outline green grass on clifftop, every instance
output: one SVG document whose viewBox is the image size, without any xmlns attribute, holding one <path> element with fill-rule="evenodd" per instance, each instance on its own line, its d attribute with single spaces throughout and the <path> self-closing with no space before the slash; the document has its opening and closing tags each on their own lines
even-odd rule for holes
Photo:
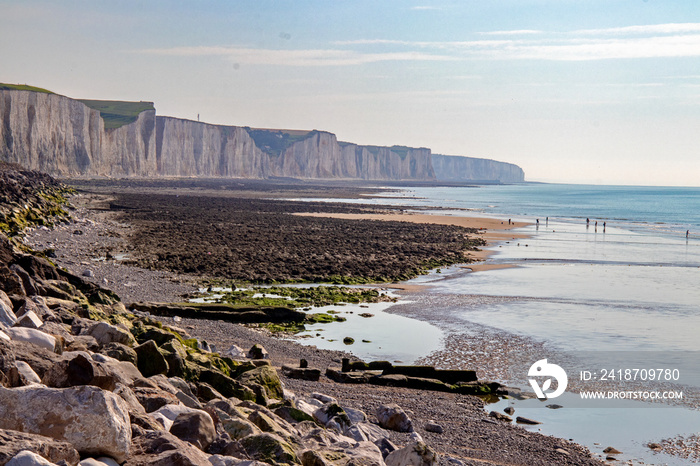
<svg viewBox="0 0 700 466">
<path fill-rule="evenodd" d="M 105 129 L 114 129 L 134 122 L 138 119 L 138 115 L 142 112 L 155 109 L 153 102 L 136 102 L 118 101 L 96 100 L 88 100 L 80 99 L 79 101 L 91 108 L 100 111 L 100 114 L 104 121 L 105 125 Z"/>
<path fill-rule="evenodd" d="M 53 92 L 45 89 L 27 85 L 25 84 L 14 84 L 0 83 L 0 90 L 12 90 L 29 91 L 45 93 L 50 94 L 54 94 Z"/>
<path fill-rule="evenodd" d="M 257 147 L 272 156 L 280 156 L 288 148 L 295 143 L 307 139 L 317 132 L 313 131 L 274 130 L 268 129 L 260 129 L 246 128 L 249 134 L 254 141 Z"/>
</svg>

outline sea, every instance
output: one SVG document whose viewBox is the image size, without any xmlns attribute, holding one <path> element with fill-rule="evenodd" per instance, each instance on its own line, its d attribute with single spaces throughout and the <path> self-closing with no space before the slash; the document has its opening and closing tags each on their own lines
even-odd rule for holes
<svg viewBox="0 0 700 466">
<path fill-rule="evenodd" d="M 380 196 L 344 200 L 349 203 L 392 205 L 439 215 L 494 218 L 528 223 L 526 227 L 511 231 L 513 238 L 488 246 L 493 252 L 487 263 L 503 266 L 474 273 L 462 266 L 435 271 L 406 283 L 424 287 L 417 291 L 402 294 L 398 304 L 375 309 L 377 320 L 358 318 L 355 312 L 345 328 L 340 324 L 310 331 L 305 344 L 350 351 L 365 359 L 385 359 L 407 363 L 428 363 L 447 368 L 481 368 L 480 375 L 529 392 L 533 382 L 544 383 L 543 379 L 530 373 L 538 362 L 562 367 L 569 378 L 566 392 L 555 399 L 503 399 L 486 408 L 498 411 L 510 405 L 519 414 L 542 422 L 527 429 L 574 440 L 604 459 L 609 445 L 623 452 L 616 458 L 636 464 L 694 464 L 700 461 L 700 444 L 695 436 L 700 430 L 700 188 L 584 185 L 527 183 L 467 187 L 425 187 L 393 188 Z M 676 442 L 681 456 L 652 451 L 648 443 Z M 581 399 L 581 391 L 599 391 L 614 399 L 593 403 Z M 350 332 L 358 343 L 342 348 L 342 336 Z"/>
</svg>

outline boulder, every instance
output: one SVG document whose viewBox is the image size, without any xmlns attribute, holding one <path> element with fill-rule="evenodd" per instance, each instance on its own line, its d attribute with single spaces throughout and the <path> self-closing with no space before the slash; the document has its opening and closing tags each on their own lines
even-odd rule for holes
<svg viewBox="0 0 700 466">
<path fill-rule="evenodd" d="M 321 373 L 320 369 L 310 368 L 300 368 L 294 367 L 287 365 L 283 365 L 281 370 L 283 374 L 289 378 L 313 381 L 318 381 Z"/>
<path fill-rule="evenodd" d="M 402 432 L 409 432 L 413 431 L 412 421 L 400 406 L 393 404 L 381 405 L 377 408 L 376 416 L 380 426 L 386 429 Z"/>
<path fill-rule="evenodd" d="M 121 462 L 125 460 L 129 452 L 129 446 L 131 439 L 131 431 L 127 404 L 115 394 L 90 386 L 60 389 L 37 386 L 28 386 L 12 389 L 0 388 L 0 428 L 45 435 L 55 439 L 70 442 L 81 454 L 110 456 Z"/>
<path fill-rule="evenodd" d="M 34 312 L 34 314 L 44 320 L 51 318 L 55 318 L 54 314 L 48 306 L 45 298 L 41 296 L 32 296 L 25 299 L 24 304 L 17 310 L 16 315 L 20 317 L 30 312 Z"/>
<path fill-rule="evenodd" d="M 254 344 L 250 349 L 247 354 L 248 358 L 253 359 L 269 359 L 269 354 L 263 346 L 259 344 Z"/>
<path fill-rule="evenodd" d="M 20 327 L 14 327 L 7 330 L 7 333 L 13 341 L 21 341 L 28 342 L 53 352 L 60 352 L 60 346 L 57 346 L 57 341 L 55 337 L 35 329 Z"/>
<path fill-rule="evenodd" d="M 183 345 L 178 340 L 174 339 L 163 344 L 160 348 L 168 365 L 168 376 L 173 377 L 183 376 L 186 372 L 186 364 L 187 352 Z"/>
<path fill-rule="evenodd" d="M 25 451 L 31 451 L 54 463 L 62 461 L 71 466 L 78 464 L 80 457 L 78 453 L 70 443 L 56 440 L 50 437 L 11 430 L 4 430 L 0 429 L 0 464 L 5 464 L 20 452 Z"/>
<path fill-rule="evenodd" d="M 421 441 L 394 451 L 387 456 L 385 460 L 387 466 L 432 466 L 436 464 L 439 458 L 437 453 Z"/>
<path fill-rule="evenodd" d="M 133 441 L 131 447 L 131 453 L 124 466 L 212 466 L 208 459 L 210 457 L 194 446 L 165 431 L 153 431 L 137 437 Z"/>
<path fill-rule="evenodd" d="M 178 404 L 179 401 L 175 395 L 159 388 L 147 387 L 133 387 L 132 390 L 134 394 L 147 413 L 153 412 L 169 404 Z"/>
<path fill-rule="evenodd" d="M 116 342 L 112 342 L 102 346 L 100 352 L 103 354 L 118 360 L 121 361 L 126 361 L 131 363 L 135 366 L 137 366 L 137 355 L 134 349 L 124 344 Z"/>
<path fill-rule="evenodd" d="M 222 357 L 223 356 L 229 357 L 233 359 L 240 360 L 246 358 L 246 352 L 241 348 L 236 345 L 233 345 L 221 353 Z"/>
<path fill-rule="evenodd" d="M 112 392 L 118 382 L 124 382 L 124 379 L 109 370 L 109 368 L 102 364 L 93 360 L 88 354 L 76 353 L 72 358 L 65 359 L 54 365 L 51 369 L 47 371 L 42 379 L 43 383 L 48 386 L 58 388 L 70 387 L 80 385 L 91 385 L 99 387 Z"/>
<path fill-rule="evenodd" d="M 213 421 L 210 415 L 203 411 L 194 410 L 189 412 L 183 412 L 176 417 L 170 430 L 170 433 L 181 439 L 190 443 L 202 450 L 206 450 L 216 437 L 216 429 Z"/>
<path fill-rule="evenodd" d="M 164 357 L 160 352 L 156 344 L 153 340 L 149 340 L 144 343 L 134 348 L 138 359 L 138 368 L 145 378 L 158 374 L 167 374 L 169 368 L 167 362 Z"/>
<path fill-rule="evenodd" d="M 100 345 L 106 345 L 110 343 L 120 343 L 126 345 L 131 345 L 135 343 L 135 340 L 129 331 L 121 327 L 104 322 L 97 322 L 86 330 L 84 334 L 93 336 Z"/>
<path fill-rule="evenodd" d="M 33 384 L 40 384 L 41 380 L 34 370 L 25 361 L 16 361 L 14 367 L 10 370 L 8 375 L 9 381 L 9 386 L 14 387 L 25 386 Z"/>
<path fill-rule="evenodd" d="M 59 466 L 54 463 L 33 452 L 24 450 L 19 453 L 9 461 L 7 462 L 7 466 Z"/>
<path fill-rule="evenodd" d="M 27 311 L 18 318 L 15 326 L 28 328 L 37 329 L 42 326 L 43 322 L 39 316 L 37 316 L 35 312 L 31 311 Z"/>
<path fill-rule="evenodd" d="M 242 439 L 236 444 L 231 444 L 225 453 L 232 456 L 245 456 L 252 459 L 275 465 L 284 464 L 300 464 L 300 461 L 291 445 L 278 436 L 270 433 L 260 433 L 262 434 L 248 436 Z"/>
<path fill-rule="evenodd" d="M 283 390 L 281 382 L 275 369 L 270 366 L 264 365 L 251 370 L 244 372 L 238 376 L 236 380 L 250 387 L 255 390 L 254 386 L 257 384 L 263 387 L 267 397 L 279 400 L 283 399 Z"/>
</svg>

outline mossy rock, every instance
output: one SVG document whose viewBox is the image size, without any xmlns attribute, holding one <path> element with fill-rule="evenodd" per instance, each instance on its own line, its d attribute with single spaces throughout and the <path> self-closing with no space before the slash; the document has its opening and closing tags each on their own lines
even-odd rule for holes
<svg viewBox="0 0 700 466">
<path fill-rule="evenodd" d="M 134 348 L 138 358 L 138 368 L 144 377 L 148 377 L 159 374 L 167 374 L 169 369 L 168 364 L 163 354 L 160 352 L 158 347 L 153 340 L 150 340 Z"/>
<path fill-rule="evenodd" d="M 199 372 L 198 379 L 200 381 L 210 385 L 224 396 L 229 398 L 233 397 L 242 400 L 256 401 L 256 395 L 254 391 L 241 382 L 233 379 L 214 369 L 203 369 Z"/>
<path fill-rule="evenodd" d="M 187 376 L 187 366 L 185 363 L 187 356 L 187 352 L 182 344 L 177 339 L 173 339 L 163 344 L 160 348 L 168 364 L 168 377 L 181 377 L 185 379 L 192 378 Z"/>
<path fill-rule="evenodd" d="M 273 465 L 294 464 L 301 464 L 301 463 L 294 450 L 290 445 L 277 435 L 267 433 L 263 433 L 258 435 L 251 435 L 240 440 L 240 446 L 249 457 L 255 460 L 265 462 Z"/>
<path fill-rule="evenodd" d="M 303 411 L 291 406 L 282 406 L 272 411 L 277 415 L 288 422 L 294 424 L 305 421 L 310 421 L 316 423 L 316 420 L 310 415 Z"/>
<path fill-rule="evenodd" d="M 270 366 L 265 365 L 243 373 L 238 376 L 237 380 L 245 385 L 252 383 L 256 383 L 264 387 L 267 397 L 280 400 L 283 399 L 283 390 L 281 382 L 275 369 Z"/>
</svg>

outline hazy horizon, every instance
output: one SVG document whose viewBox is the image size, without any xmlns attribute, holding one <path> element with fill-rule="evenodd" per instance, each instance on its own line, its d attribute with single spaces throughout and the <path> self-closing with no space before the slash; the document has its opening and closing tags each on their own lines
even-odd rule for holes
<svg viewBox="0 0 700 466">
<path fill-rule="evenodd" d="M 427 147 L 438 154 L 484 158 L 518 164 L 529 182 L 656 186 L 700 186 L 700 161 L 697 140 L 700 115 L 700 10 L 692 0 L 669 3 L 639 0 L 577 2 L 573 0 L 419 1 L 407 0 L 327 2 L 255 1 L 163 2 L 1 1 L 4 13 L 0 19 L 0 54 L 4 64 L 0 82 L 32 84 L 74 98 L 113 100 L 153 101 L 159 114 L 223 125 L 329 131 L 342 140 L 364 145 Z"/>
</svg>

